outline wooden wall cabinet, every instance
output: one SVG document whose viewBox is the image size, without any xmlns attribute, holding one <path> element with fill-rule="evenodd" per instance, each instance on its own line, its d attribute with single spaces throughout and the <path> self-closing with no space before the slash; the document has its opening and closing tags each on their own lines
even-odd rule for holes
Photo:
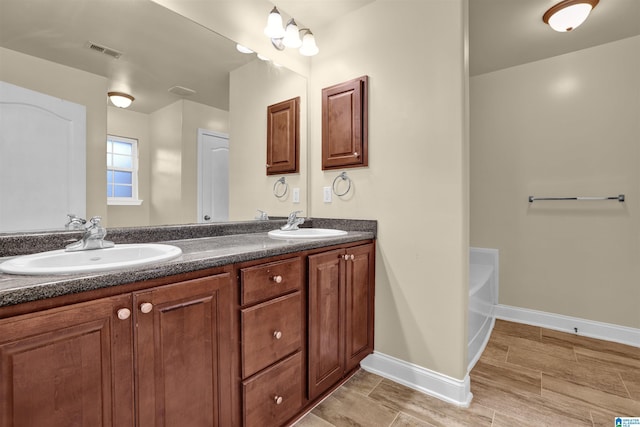
<svg viewBox="0 0 640 427">
<path fill-rule="evenodd" d="M 364 76 L 349 81 L 322 89 L 322 170 L 341 168 L 368 166 L 368 76 Z"/>
<path fill-rule="evenodd" d="M 375 254 L 374 243 L 329 251 L 308 257 L 309 275 L 309 284 L 308 391 L 310 399 L 314 399 L 333 386 L 347 373 L 357 367 L 361 360 L 373 351 L 374 339 L 374 273 Z"/>
<path fill-rule="evenodd" d="M 296 97 L 267 107 L 267 155 L 266 174 L 270 175 L 286 173 L 295 173 L 299 172 L 300 120 L 300 97 Z"/>
<path fill-rule="evenodd" d="M 230 274 L 226 273 L 131 293 L 0 320 L 0 427 L 39 426 L 57 427 L 82 426 L 141 426 L 187 425 L 195 427 L 229 426 L 231 384 L 230 361 L 232 302 Z"/>
</svg>

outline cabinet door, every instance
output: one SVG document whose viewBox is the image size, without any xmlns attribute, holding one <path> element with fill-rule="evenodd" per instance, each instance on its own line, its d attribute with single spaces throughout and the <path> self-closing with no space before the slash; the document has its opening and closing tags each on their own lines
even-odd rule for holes
<svg viewBox="0 0 640 427">
<path fill-rule="evenodd" d="M 309 375 L 308 382 L 309 398 L 313 399 L 339 381 L 344 371 L 344 320 L 342 314 L 345 308 L 344 293 L 343 255 L 345 250 L 336 250 L 320 254 L 309 256 L 309 317 L 308 326 L 309 334 L 308 365 Z"/>
<path fill-rule="evenodd" d="M 346 288 L 345 337 L 345 370 L 350 371 L 356 367 L 364 357 L 373 352 L 374 328 L 374 296 L 375 284 L 374 280 L 375 272 L 375 253 L 373 243 L 347 249 L 346 266 L 346 279 L 345 284 Z"/>
<path fill-rule="evenodd" d="M 124 295 L 48 310 L 42 312 L 0 320 L 0 427 L 18 427 L 45 426 L 49 427 L 90 426 L 133 426 L 133 384 L 131 324 L 130 311 L 122 312 L 122 321 L 118 316 L 118 309 L 128 310 L 131 305 L 131 295 Z"/>
<path fill-rule="evenodd" d="M 300 96 L 292 99 L 268 106 L 267 111 L 267 175 L 271 175 L 285 173 L 297 173 L 299 170 L 299 134 Z"/>
<path fill-rule="evenodd" d="M 133 298 L 137 335 L 135 340 L 138 420 L 139 427 L 156 426 L 183 426 L 196 427 L 231 426 L 231 385 L 232 299 L 230 274 L 223 274 L 173 284 L 135 293 Z"/>
<path fill-rule="evenodd" d="M 368 166 L 368 76 L 363 76 L 352 80 L 326 88 L 322 89 L 322 170 L 350 167 L 359 167 Z"/>
</svg>

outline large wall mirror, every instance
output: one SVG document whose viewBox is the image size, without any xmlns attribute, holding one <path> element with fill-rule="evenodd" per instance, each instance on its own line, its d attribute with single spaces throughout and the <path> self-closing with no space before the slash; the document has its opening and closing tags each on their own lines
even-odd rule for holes
<svg viewBox="0 0 640 427">
<path fill-rule="evenodd" d="M 305 77 L 272 62 L 258 60 L 255 54 L 238 53 L 236 43 L 149 0 L 114 1 L 108 0 L 61 0 L 53 2 L 33 0 L 0 0 L 0 80 L 22 87 L 86 106 L 87 111 L 86 168 L 86 216 L 103 215 L 108 227 L 144 226 L 204 222 L 216 219 L 202 214 L 198 176 L 198 141 L 205 135 L 228 135 L 229 201 L 227 220 L 252 220 L 259 209 L 273 216 L 284 216 L 293 209 L 306 212 L 307 174 L 306 158 L 307 126 L 307 82 Z M 295 203 L 291 197 L 275 198 L 272 187 L 281 176 L 265 177 L 267 105 L 301 96 L 301 139 L 300 172 L 285 177 L 289 189 L 300 188 L 300 201 Z M 139 165 L 140 205 L 107 205 L 105 149 L 107 134 L 139 140 Z M 117 108 L 107 101 L 108 91 L 126 92 L 136 98 L 128 109 Z M 41 230 L 37 223 L 11 232 Z M 60 218 L 60 229 L 64 229 L 65 218 Z"/>
</svg>

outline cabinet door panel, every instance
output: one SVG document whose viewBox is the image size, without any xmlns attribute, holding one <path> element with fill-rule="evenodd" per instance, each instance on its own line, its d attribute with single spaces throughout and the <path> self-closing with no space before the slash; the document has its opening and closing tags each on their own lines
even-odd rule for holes
<svg viewBox="0 0 640 427">
<path fill-rule="evenodd" d="M 374 282 L 375 266 L 373 244 L 347 249 L 350 259 L 346 264 L 346 309 L 345 324 L 346 328 L 345 343 L 346 371 L 352 370 L 359 364 L 361 360 L 373 351 L 374 292 L 375 286 Z"/>
<path fill-rule="evenodd" d="M 134 294 L 135 317 L 138 328 L 136 342 L 138 421 L 140 427 L 186 425 L 193 427 L 230 426 L 231 366 L 230 359 L 232 302 L 230 274 L 218 275 L 165 286 Z M 143 313 L 144 304 L 153 304 L 149 313 Z"/>
<path fill-rule="evenodd" d="M 333 385 L 342 377 L 344 370 L 344 323 L 341 315 L 344 311 L 344 307 L 342 262 L 340 258 L 343 253 L 342 249 L 321 254 L 309 256 L 309 349 L 309 398 L 313 399 Z"/>
<path fill-rule="evenodd" d="M 131 296 L 118 296 L 3 320 L 0 324 L 0 427 L 37 426 L 133 426 L 133 400 L 131 326 L 131 319 L 119 320 L 116 314 L 116 309 L 130 307 Z"/>
</svg>

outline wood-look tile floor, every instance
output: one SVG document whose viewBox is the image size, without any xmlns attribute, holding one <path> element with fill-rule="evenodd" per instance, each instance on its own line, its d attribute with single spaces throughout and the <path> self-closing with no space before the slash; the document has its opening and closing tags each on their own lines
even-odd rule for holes
<svg viewBox="0 0 640 427">
<path fill-rule="evenodd" d="M 295 427 L 363 426 L 367 427 L 444 426 L 538 427 L 545 426 L 566 426 L 613 427 L 615 416 L 640 417 L 640 348 L 604 341 L 527 325 L 497 320 L 489 342 L 481 358 L 471 372 L 471 390 L 474 396 L 469 408 L 463 409 L 413 390 L 373 374 L 361 370 L 303 418 L 296 423 Z"/>
</svg>

